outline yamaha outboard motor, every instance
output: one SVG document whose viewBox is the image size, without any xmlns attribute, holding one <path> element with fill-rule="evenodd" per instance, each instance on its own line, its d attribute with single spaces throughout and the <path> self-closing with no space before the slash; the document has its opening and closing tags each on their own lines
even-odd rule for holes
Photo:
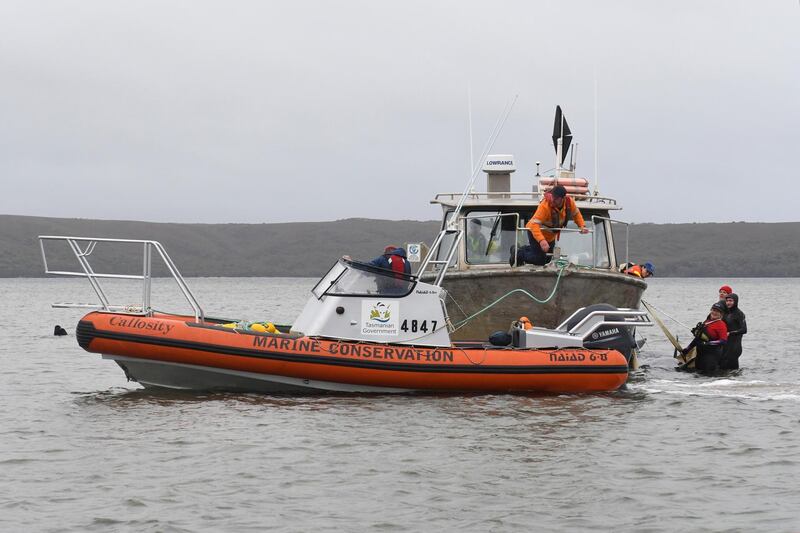
<svg viewBox="0 0 800 533">
<path fill-rule="evenodd" d="M 633 350 L 637 346 L 630 327 L 620 326 L 602 326 L 590 335 L 583 345 L 585 348 L 596 349 L 610 349 L 618 351 L 623 354 L 629 364 Z M 604 310 L 615 311 L 618 309 L 610 304 L 601 303 L 588 306 L 567 323 L 567 329 L 571 329 L 591 312 Z M 605 319 L 611 321 L 620 321 L 619 317 L 612 315 L 606 315 Z"/>
</svg>

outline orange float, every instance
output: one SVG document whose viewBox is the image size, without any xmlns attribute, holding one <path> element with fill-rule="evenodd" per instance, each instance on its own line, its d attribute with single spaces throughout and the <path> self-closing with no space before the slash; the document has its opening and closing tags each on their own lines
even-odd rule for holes
<svg viewBox="0 0 800 533">
<path fill-rule="evenodd" d="M 568 178 L 562 177 L 558 178 L 550 177 L 540 177 L 539 182 L 540 186 L 543 191 L 547 191 L 558 185 L 564 186 L 567 192 L 571 194 L 578 194 L 582 195 L 589 194 L 589 181 L 585 178 Z"/>
</svg>

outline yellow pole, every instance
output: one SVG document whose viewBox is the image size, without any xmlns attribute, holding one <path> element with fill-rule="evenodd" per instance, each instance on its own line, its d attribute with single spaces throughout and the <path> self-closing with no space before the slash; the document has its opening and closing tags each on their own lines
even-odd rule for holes
<svg viewBox="0 0 800 533">
<path fill-rule="evenodd" d="M 671 332 L 667 328 L 658 316 L 655 310 L 643 300 L 642 303 L 649 312 L 651 316 L 673 346 L 679 352 L 683 349 L 680 344 Z M 687 367 L 694 362 L 696 354 L 696 349 L 694 347 L 687 355 L 679 354 L 677 357 L 680 363 Z"/>
</svg>

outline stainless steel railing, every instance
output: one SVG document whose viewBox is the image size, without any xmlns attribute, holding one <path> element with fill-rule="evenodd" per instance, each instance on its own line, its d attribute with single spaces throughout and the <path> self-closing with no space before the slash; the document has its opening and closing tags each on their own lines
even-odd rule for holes
<svg viewBox="0 0 800 533">
<path fill-rule="evenodd" d="M 589 313 L 578 322 L 571 327 L 568 327 L 568 323 L 584 310 L 582 308 L 577 310 L 556 327 L 556 331 L 562 331 L 572 335 L 575 335 L 585 340 L 593 333 L 602 327 L 612 326 L 627 327 L 648 327 L 654 325 L 647 312 L 643 310 L 622 308 L 614 310 L 596 310 Z"/>
<path fill-rule="evenodd" d="M 508 191 L 498 192 L 478 192 L 472 191 L 466 194 L 453 192 L 437 194 L 431 203 L 445 203 L 456 202 L 464 198 L 468 200 L 510 200 L 527 201 L 529 200 L 537 202 L 542 198 L 540 192 L 512 192 Z M 584 202 L 601 205 L 616 206 L 617 202 L 614 198 L 601 196 L 574 194 L 569 195 L 577 202 Z"/>
<path fill-rule="evenodd" d="M 86 304 L 64 303 L 53 304 L 54 307 L 98 308 L 107 311 L 120 311 L 132 314 L 151 315 L 152 259 L 154 250 L 156 252 L 177 284 L 181 292 L 193 310 L 196 322 L 204 321 L 204 313 L 176 266 L 160 242 L 148 240 L 118 239 L 44 235 L 38 237 L 46 274 L 65 276 L 86 277 L 100 300 L 100 304 Z M 90 263 L 89 258 L 96 250 L 98 243 L 117 243 L 135 245 L 142 245 L 142 274 L 117 274 L 96 272 Z M 129 305 L 111 304 L 100 282 L 101 279 L 125 279 L 142 281 L 142 303 L 138 309 Z M 81 267 L 81 271 L 51 270 L 48 265 L 45 241 L 61 241 L 66 242 Z"/>
</svg>

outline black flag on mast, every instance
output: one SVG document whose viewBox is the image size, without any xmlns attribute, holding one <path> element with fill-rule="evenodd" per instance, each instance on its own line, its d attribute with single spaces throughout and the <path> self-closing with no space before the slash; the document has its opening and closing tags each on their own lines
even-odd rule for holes
<svg viewBox="0 0 800 533">
<path fill-rule="evenodd" d="M 561 165 L 566 158 L 572 139 L 572 135 L 568 125 L 560 107 L 560 105 L 557 105 L 552 140 L 553 138 L 554 147 L 557 152 L 558 146 L 558 139 L 563 137 L 562 146 L 562 152 Z"/>
</svg>

